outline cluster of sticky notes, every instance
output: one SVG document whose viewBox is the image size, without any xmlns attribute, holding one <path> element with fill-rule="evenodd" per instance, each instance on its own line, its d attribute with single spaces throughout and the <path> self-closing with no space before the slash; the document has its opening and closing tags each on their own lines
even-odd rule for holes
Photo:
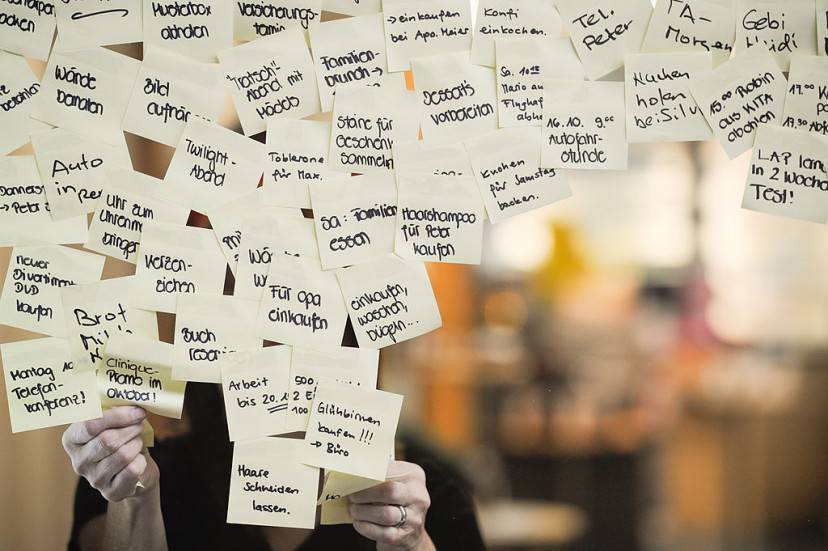
<svg viewBox="0 0 828 551">
<path fill-rule="evenodd" d="M 242 0 L 234 2 L 155 0 L 44 0 L 0 4 L 0 247 L 12 248 L 0 298 L 0 322 L 44 337 L 0 346 L 13 432 L 48 427 L 96 417 L 105 408 L 132 403 L 164 417 L 181 418 L 187 384 L 220 384 L 223 393 L 229 437 L 235 443 L 228 522 L 312 528 L 320 505 L 322 523 L 349 522 L 345 496 L 384 481 L 390 460 L 403 397 L 376 389 L 380 350 L 436 330 L 443 324 L 425 263 L 481 264 L 486 222 L 495 223 L 578 196 L 569 186 L 570 170 L 626 170 L 632 143 L 718 140 L 731 159 L 753 149 L 742 205 L 750 210 L 827 224 L 828 213 L 828 0 L 461 0 Z M 174 148 L 162 180 L 135 170 L 124 132 Z M 157 313 L 175 314 L 173 341 L 160 342 Z M 141 60 L 105 46 L 143 42 Z M 105 262 L 116 263 L 127 276 L 102 280 Z M 229 128 L 221 115 L 230 102 L 241 128 Z M 193 210 L 209 218 L 209 226 L 187 226 Z M 45 61 L 44 77 L 37 78 L 26 58 Z M 359 347 L 341 347 L 349 324 Z M 30 142 L 33 155 L 7 156 Z"/>
</svg>

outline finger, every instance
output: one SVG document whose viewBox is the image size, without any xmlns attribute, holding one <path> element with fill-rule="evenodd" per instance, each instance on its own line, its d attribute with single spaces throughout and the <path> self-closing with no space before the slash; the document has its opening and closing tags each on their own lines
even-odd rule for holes
<svg viewBox="0 0 828 551">
<path fill-rule="evenodd" d="M 110 501 L 120 501 L 135 494 L 137 488 L 137 484 L 148 465 L 146 456 L 139 453 L 135 458 L 114 477 L 108 489 L 102 492 L 104 496 Z"/>
<path fill-rule="evenodd" d="M 399 481 L 387 481 L 379 485 L 355 493 L 348 496 L 351 503 L 363 504 L 368 503 L 380 503 L 405 505 L 410 503 L 412 497 L 407 484 Z"/>
<path fill-rule="evenodd" d="M 136 437 L 122 445 L 114 452 L 96 464 L 90 477 L 94 487 L 100 487 L 109 484 L 118 473 L 119 473 L 138 456 L 143 448 L 143 443 L 140 437 Z"/>
<path fill-rule="evenodd" d="M 349 513 L 354 520 L 368 522 L 382 526 L 392 527 L 397 525 L 403 518 L 401 510 L 396 506 L 384 504 L 352 504 L 349 508 Z"/>
<path fill-rule="evenodd" d="M 102 432 L 90 441 L 83 445 L 81 451 L 82 461 L 89 466 L 96 464 L 119 450 L 124 444 L 141 435 L 143 431 L 143 424 L 136 424 L 121 428 L 116 428 L 108 429 Z"/>
<path fill-rule="evenodd" d="M 410 478 L 425 480 L 425 474 L 422 468 L 417 464 L 408 462 L 392 460 L 388 466 L 386 479 L 391 480 L 398 480 Z"/>
<path fill-rule="evenodd" d="M 378 525 L 370 522 L 358 521 L 354 521 L 353 525 L 356 531 L 363 536 L 375 542 L 388 543 L 393 543 L 399 540 L 403 535 L 401 530 L 397 528 Z"/>
<path fill-rule="evenodd" d="M 80 423 L 75 423 L 71 425 L 64 434 L 64 445 L 82 445 L 88 442 L 97 436 L 105 430 L 112 428 L 121 428 L 141 422 L 146 418 L 146 412 L 141 408 L 133 406 L 121 406 L 105 410 L 101 418 L 90 420 Z"/>
</svg>

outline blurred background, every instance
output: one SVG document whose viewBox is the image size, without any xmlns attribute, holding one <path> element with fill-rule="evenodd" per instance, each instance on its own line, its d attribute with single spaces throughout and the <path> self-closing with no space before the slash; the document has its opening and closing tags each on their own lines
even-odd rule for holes
<svg viewBox="0 0 828 551">
<path fill-rule="evenodd" d="M 443 329 L 382 352 L 380 388 L 405 394 L 402 430 L 436 449 L 474 484 L 482 526 L 489 545 L 495 550 L 752 551 L 828 549 L 828 314 L 828 232 L 824 226 L 775 218 L 739 209 L 750 153 L 730 162 L 717 143 L 632 146 L 629 172 L 570 172 L 574 198 L 487 228 L 483 267 L 431 265 L 430 274 L 444 320 Z M 0 551 L 45 551 L 63 549 L 68 536 L 76 478 L 60 444 L 61 428 L 11 435 L 6 404 L 0 405 L 0 471 L 3 475 L 0 509 Z M 162 178 L 173 150 L 127 135 L 136 170 Z M 104 278 L 130 274 L 133 268 L 108 258 Z M 181 430 L 181 422 L 152 418 L 158 436 Z M 0 343 L 38 336 L 0 326 Z M 4 276 L 11 251 L 0 248 L 0 274 Z M 140 46 L 114 48 L 140 59 Z M 229 105 L 223 125 L 238 127 Z M 167 316 L 160 321 L 168 330 L 173 321 Z"/>
</svg>

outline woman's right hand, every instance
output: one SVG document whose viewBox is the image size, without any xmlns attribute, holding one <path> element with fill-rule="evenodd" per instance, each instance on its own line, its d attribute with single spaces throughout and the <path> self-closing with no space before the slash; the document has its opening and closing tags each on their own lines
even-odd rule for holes
<svg viewBox="0 0 828 551">
<path fill-rule="evenodd" d="M 62 440 L 63 446 L 70 458 L 75 472 L 84 478 L 110 502 L 116 502 L 146 493 L 158 486 L 159 468 L 145 450 L 141 436 L 146 413 L 142 408 L 131 406 L 122 406 L 105 410 L 101 418 L 71 424 L 64 433 Z"/>
</svg>

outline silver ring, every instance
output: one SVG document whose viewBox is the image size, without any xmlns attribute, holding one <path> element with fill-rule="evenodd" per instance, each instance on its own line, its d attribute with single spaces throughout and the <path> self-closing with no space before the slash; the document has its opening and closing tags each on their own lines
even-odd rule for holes
<svg viewBox="0 0 828 551">
<path fill-rule="evenodd" d="M 407 513 L 406 508 L 402 505 L 397 504 L 397 508 L 400 510 L 401 516 L 401 517 L 397 524 L 394 525 L 394 528 L 400 528 L 404 526 L 407 520 Z"/>
<path fill-rule="evenodd" d="M 145 488 L 145 486 L 140 480 L 136 482 L 134 493 L 137 493 L 139 489 L 144 490 Z"/>
</svg>

